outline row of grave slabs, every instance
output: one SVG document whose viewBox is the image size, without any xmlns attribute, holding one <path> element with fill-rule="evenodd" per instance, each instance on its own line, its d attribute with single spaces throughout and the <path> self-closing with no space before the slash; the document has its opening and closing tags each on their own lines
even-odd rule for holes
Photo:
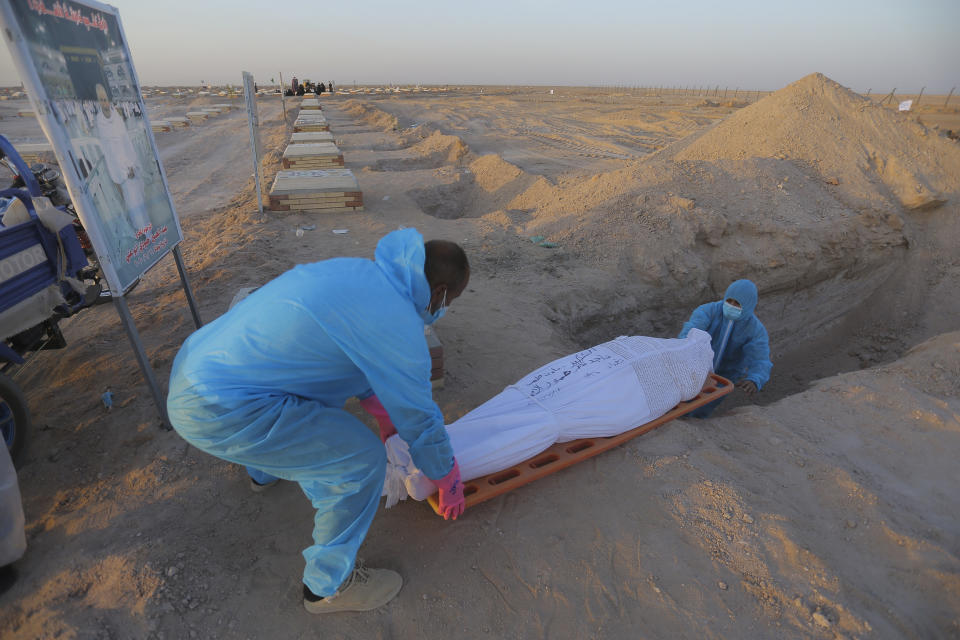
<svg viewBox="0 0 960 640">
<path fill-rule="evenodd" d="M 328 213 L 356 211 L 363 211 L 363 198 L 358 182 L 352 171 L 344 167 L 344 157 L 334 141 L 319 100 L 313 94 L 305 94 L 300 111 L 295 121 L 292 136 L 282 155 L 281 170 L 277 173 L 269 193 L 268 206 L 270 210 L 279 212 Z"/>
</svg>

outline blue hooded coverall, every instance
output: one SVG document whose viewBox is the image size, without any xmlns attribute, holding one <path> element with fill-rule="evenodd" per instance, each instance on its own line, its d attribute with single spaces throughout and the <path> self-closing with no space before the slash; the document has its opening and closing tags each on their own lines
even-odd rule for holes
<svg viewBox="0 0 960 640">
<path fill-rule="evenodd" d="M 725 292 L 724 300 L 732 298 L 741 304 L 742 310 L 740 318 L 736 320 L 716 373 L 736 383 L 744 379 L 753 381 L 759 391 L 769 379 L 772 366 L 770 359 L 768 334 L 762 323 L 753 313 L 758 301 L 758 289 L 751 280 L 741 279 L 732 283 Z M 711 345 L 715 354 L 720 347 L 726 322 L 723 313 L 723 300 L 700 305 L 684 325 L 678 337 L 684 339 L 692 327 L 707 331 L 712 336 Z M 720 398 L 690 413 L 694 417 L 705 418 L 711 414 L 724 398 Z"/>
<path fill-rule="evenodd" d="M 415 463 L 429 478 L 440 479 L 452 470 L 453 453 L 440 410 L 432 399 L 431 360 L 424 336 L 425 313 L 431 294 L 424 272 L 425 251 L 422 236 L 413 228 L 388 233 L 378 242 L 374 261 L 360 258 L 338 258 L 295 267 L 249 295 L 226 314 L 192 334 L 180 349 L 172 368 L 167 406 L 171 424 L 185 440 L 211 455 L 245 466 L 261 484 L 275 477 L 298 482 L 316 510 L 313 545 L 304 550 L 304 583 L 318 596 L 331 596 L 352 571 L 357 553 L 378 507 L 385 475 L 386 452 L 378 436 L 342 408 L 348 398 L 376 393 L 408 447 Z"/>
</svg>

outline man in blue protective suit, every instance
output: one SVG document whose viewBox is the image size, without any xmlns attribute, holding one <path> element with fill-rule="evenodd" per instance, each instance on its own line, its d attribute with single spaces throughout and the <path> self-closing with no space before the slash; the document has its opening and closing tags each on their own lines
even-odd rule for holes
<svg viewBox="0 0 960 640">
<path fill-rule="evenodd" d="M 216 457 L 247 466 L 253 487 L 265 488 L 279 479 L 297 481 L 316 509 L 313 545 L 304 550 L 304 606 L 312 613 L 371 610 L 391 600 L 403 586 L 400 575 L 387 569 L 369 569 L 356 562 L 356 555 L 377 510 L 385 476 L 386 456 L 383 444 L 365 425 L 342 408 L 349 397 L 358 397 L 382 410 L 381 429 L 394 429 L 407 444 L 415 464 L 438 486 L 442 515 L 455 519 L 464 509 L 463 487 L 441 412 L 432 399 L 431 361 L 423 326 L 435 322 L 467 286 L 470 268 L 462 248 L 451 242 L 436 239 L 426 243 L 416 229 L 402 229 L 384 236 L 377 245 L 375 259 L 339 258 L 298 266 L 258 289 L 219 318 L 189 336 L 173 363 L 167 407 L 172 426 L 191 444 Z"/>
<path fill-rule="evenodd" d="M 698 307 L 684 325 L 679 337 L 684 338 L 693 327 L 709 332 L 712 338 L 711 345 L 715 354 L 714 369 L 716 373 L 735 382 L 735 387 L 751 397 L 764 386 L 769 379 L 772 367 L 767 330 L 754 314 L 758 299 L 757 286 L 750 280 L 742 279 L 734 282 L 727 289 L 723 300 L 704 304 Z M 689 415 L 700 418 L 708 417 L 724 399 L 720 398 L 694 411 Z"/>
</svg>

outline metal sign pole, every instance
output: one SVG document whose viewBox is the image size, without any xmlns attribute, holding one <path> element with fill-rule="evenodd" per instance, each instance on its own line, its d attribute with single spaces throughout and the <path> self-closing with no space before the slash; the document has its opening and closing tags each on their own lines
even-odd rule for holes
<svg viewBox="0 0 960 640">
<path fill-rule="evenodd" d="M 182 283 L 183 288 L 197 329 L 202 327 L 203 323 L 187 277 L 186 269 L 178 245 L 172 250 Z"/>
<path fill-rule="evenodd" d="M 147 357 L 131 315 L 124 296 L 115 296 L 113 299 L 122 323 L 127 333 L 143 375 L 149 386 L 162 420 L 163 428 L 171 429 L 163 394 L 160 388 L 155 375 Z"/>
<path fill-rule="evenodd" d="M 263 207 L 261 186 L 258 135 L 258 117 L 256 103 L 256 96 L 253 90 L 253 75 L 247 72 L 242 72 L 248 115 L 248 119 L 253 157 L 254 169 L 254 173 L 258 203 L 258 210 L 261 216 L 263 215 Z"/>
</svg>

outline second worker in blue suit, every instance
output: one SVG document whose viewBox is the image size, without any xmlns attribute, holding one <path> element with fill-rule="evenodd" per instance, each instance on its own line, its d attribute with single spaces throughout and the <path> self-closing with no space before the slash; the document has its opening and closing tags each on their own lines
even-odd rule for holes
<svg viewBox="0 0 960 640">
<path fill-rule="evenodd" d="M 683 339 L 692 327 L 709 332 L 712 338 L 711 345 L 715 355 L 715 372 L 735 382 L 737 388 L 751 396 L 761 389 L 769 380 L 772 365 L 767 331 L 754 313 L 758 300 L 758 289 L 750 279 L 740 279 L 731 284 L 726 291 L 723 300 L 707 303 L 697 307 L 678 336 Z M 709 416 L 722 400 L 722 398 L 693 411 L 690 415 L 701 418 Z M 719 353 L 718 363 L 716 357 Z"/>
</svg>

